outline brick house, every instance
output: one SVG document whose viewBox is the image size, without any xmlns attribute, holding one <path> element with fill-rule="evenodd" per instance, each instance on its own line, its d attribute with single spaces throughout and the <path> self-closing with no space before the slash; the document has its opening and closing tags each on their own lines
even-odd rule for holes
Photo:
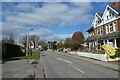
<svg viewBox="0 0 120 80">
<path fill-rule="evenodd" d="M 108 44 L 116 48 L 120 48 L 120 2 L 114 2 L 110 5 L 107 5 L 105 11 L 102 13 L 96 13 L 94 17 L 93 21 L 90 28 L 87 30 L 88 34 L 88 37 L 86 41 L 88 44 L 89 49 L 95 49 L 93 50 L 101 49 L 100 46 L 104 44 Z"/>
</svg>

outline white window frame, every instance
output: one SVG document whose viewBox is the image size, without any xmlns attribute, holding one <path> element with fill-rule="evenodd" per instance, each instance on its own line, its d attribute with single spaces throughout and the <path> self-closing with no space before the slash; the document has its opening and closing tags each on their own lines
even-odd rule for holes
<svg viewBox="0 0 120 80">
<path fill-rule="evenodd" d="M 117 30 L 117 26 L 116 22 L 113 22 L 113 27 L 115 33 Z"/>
<path fill-rule="evenodd" d="M 109 25 L 106 25 L 106 34 L 110 33 L 109 32 Z"/>
<path fill-rule="evenodd" d="M 113 24 L 111 23 L 109 24 L 109 33 L 115 32 L 114 31 L 114 29 Z M 113 31 L 111 31 L 111 27 L 113 28 Z M 111 24 L 113 25 L 111 26 L 110 27 Z"/>
<path fill-rule="evenodd" d="M 103 33 L 103 25 L 100 29 L 100 35 L 104 34 Z"/>
</svg>

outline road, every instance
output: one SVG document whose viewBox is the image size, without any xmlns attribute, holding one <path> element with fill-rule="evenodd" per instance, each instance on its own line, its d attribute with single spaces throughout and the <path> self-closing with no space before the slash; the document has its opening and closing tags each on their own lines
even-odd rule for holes
<svg viewBox="0 0 120 80">
<path fill-rule="evenodd" d="M 71 57 L 68 57 L 54 52 L 46 51 L 42 51 L 40 55 L 40 62 L 44 67 L 45 77 L 48 78 L 118 78 L 118 72 L 108 68 L 102 66 L 96 65 L 87 61 L 82 60 Z"/>
</svg>

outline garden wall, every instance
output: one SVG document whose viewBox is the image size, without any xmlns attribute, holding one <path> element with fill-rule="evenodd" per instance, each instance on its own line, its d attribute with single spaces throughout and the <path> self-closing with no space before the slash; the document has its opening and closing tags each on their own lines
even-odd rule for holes
<svg viewBox="0 0 120 80">
<path fill-rule="evenodd" d="M 89 53 L 79 52 L 78 55 L 79 56 L 91 58 L 96 59 L 103 61 L 106 61 L 110 60 L 108 61 L 113 61 L 120 60 L 120 58 L 110 59 L 107 60 L 106 57 L 106 54 L 97 54 Z"/>
</svg>

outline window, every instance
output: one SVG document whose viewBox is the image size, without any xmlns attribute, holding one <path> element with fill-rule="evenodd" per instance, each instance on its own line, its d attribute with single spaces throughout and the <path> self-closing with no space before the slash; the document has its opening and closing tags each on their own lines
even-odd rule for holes
<svg viewBox="0 0 120 80">
<path fill-rule="evenodd" d="M 107 24 L 106 29 L 106 34 L 108 34 L 109 30 L 109 26 Z"/>
<path fill-rule="evenodd" d="M 112 13 L 112 17 L 114 17 L 114 13 Z"/>
<path fill-rule="evenodd" d="M 112 39 L 113 40 L 109 40 L 109 45 L 113 47 L 114 47 L 114 40 Z"/>
<path fill-rule="evenodd" d="M 105 40 L 105 44 L 107 44 L 107 40 Z"/>
<path fill-rule="evenodd" d="M 98 35 L 100 35 L 100 28 L 98 28 Z"/>
<path fill-rule="evenodd" d="M 109 14 L 110 19 L 112 15 L 110 11 Z"/>
<path fill-rule="evenodd" d="M 107 21 L 109 19 L 108 15 L 107 17 Z"/>
<path fill-rule="evenodd" d="M 100 18 L 98 21 L 98 24 L 102 23 L 101 22 Z"/>
<path fill-rule="evenodd" d="M 103 34 L 103 28 L 101 26 L 100 33 Z"/>
<path fill-rule="evenodd" d="M 110 33 L 113 32 L 113 24 L 111 22 L 110 27 Z"/>
<path fill-rule="evenodd" d="M 109 17 L 110 19 L 114 17 L 114 12 L 109 12 Z"/>
<path fill-rule="evenodd" d="M 98 21 L 96 21 L 96 24 L 98 24 Z"/>
<path fill-rule="evenodd" d="M 117 31 L 117 26 L 115 21 L 113 24 L 114 28 L 114 32 Z"/>
</svg>

